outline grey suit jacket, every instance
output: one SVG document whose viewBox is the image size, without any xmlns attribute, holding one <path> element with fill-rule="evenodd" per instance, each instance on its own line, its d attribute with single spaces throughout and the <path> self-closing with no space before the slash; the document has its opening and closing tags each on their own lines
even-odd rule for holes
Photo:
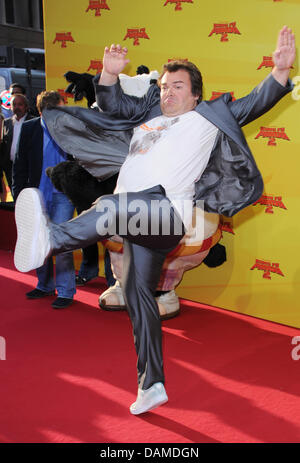
<svg viewBox="0 0 300 463">
<path fill-rule="evenodd" d="M 220 129 L 205 171 L 195 186 L 195 200 L 204 200 L 206 211 L 231 216 L 258 199 L 263 192 L 263 180 L 243 134 L 241 127 L 257 118 L 273 107 L 279 100 L 293 88 L 290 81 L 284 88 L 270 74 L 246 97 L 233 101 L 229 92 L 215 100 L 202 102 L 194 109 Z M 133 128 L 161 114 L 160 103 L 160 91 L 156 85 L 151 86 L 147 94 L 141 98 L 126 95 L 122 90 L 119 82 L 112 87 L 95 85 L 98 106 L 105 112 L 96 112 L 85 108 L 62 107 L 44 111 L 43 115 L 51 135 L 62 149 L 72 154 L 94 176 L 101 179 L 111 176 L 118 171 L 127 154 Z M 96 75 L 95 82 L 100 78 Z"/>
</svg>

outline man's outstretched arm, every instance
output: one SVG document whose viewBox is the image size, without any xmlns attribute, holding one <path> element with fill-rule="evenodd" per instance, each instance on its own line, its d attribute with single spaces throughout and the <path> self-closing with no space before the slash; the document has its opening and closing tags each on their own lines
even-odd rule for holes
<svg viewBox="0 0 300 463">
<path fill-rule="evenodd" d="M 279 32 L 276 50 L 273 55 L 274 57 L 274 67 L 272 71 L 251 93 L 244 97 L 238 99 L 229 104 L 230 109 L 238 123 L 243 126 L 256 119 L 271 109 L 281 98 L 292 90 L 292 83 L 288 80 L 290 70 L 295 58 L 295 37 L 291 30 L 284 26 Z"/>
<path fill-rule="evenodd" d="M 104 51 L 103 62 L 103 69 L 101 73 L 100 78 L 96 77 L 94 81 L 96 98 L 97 104 L 100 109 L 108 115 L 116 119 L 125 119 L 139 125 L 143 121 L 151 114 L 151 118 L 161 114 L 159 106 L 160 97 L 159 96 L 160 92 L 158 87 L 154 86 L 150 87 L 148 93 L 142 97 L 138 97 L 124 93 L 121 87 L 119 79 L 119 74 L 123 71 L 129 60 L 127 57 L 127 48 L 123 48 L 119 45 L 111 45 L 111 48 L 106 47 Z"/>
</svg>

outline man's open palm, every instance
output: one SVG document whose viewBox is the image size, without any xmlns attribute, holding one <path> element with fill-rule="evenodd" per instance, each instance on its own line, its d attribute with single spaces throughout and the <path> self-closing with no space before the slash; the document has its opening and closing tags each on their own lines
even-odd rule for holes
<svg viewBox="0 0 300 463">
<path fill-rule="evenodd" d="M 117 76 L 118 74 L 122 72 L 125 67 L 129 62 L 129 59 L 127 59 L 127 52 L 128 52 L 127 48 L 123 48 L 119 45 L 112 44 L 109 48 L 105 46 L 103 61 L 103 69 L 109 74 Z"/>
<path fill-rule="evenodd" d="M 295 58 L 295 37 L 291 29 L 287 28 L 285 25 L 279 32 L 277 44 L 276 49 L 273 54 L 273 59 L 274 63 L 278 70 L 290 69 L 294 62 Z"/>
</svg>

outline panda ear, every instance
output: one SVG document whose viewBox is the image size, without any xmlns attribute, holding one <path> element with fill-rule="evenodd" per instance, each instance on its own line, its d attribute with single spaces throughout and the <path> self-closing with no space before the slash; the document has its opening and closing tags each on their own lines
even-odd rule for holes
<svg viewBox="0 0 300 463">
<path fill-rule="evenodd" d="M 65 79 L 70 83 L 64 92 L 68 93 L 72 93 L 74 96 L 74 101 L 81 101 L 85 97 L 87 101 L 89 108 L 95 101 L 95 94 L 94 90 L 93 81 L 94 75 L 86 73 L 77 73 L 72 71 L 68 71 L 68 72 L 64 74 Z"/>
<path fill-rule="evenodd" d="M 204 264 L 212 268 L 217 267 L 223 264 L 227 259 L 225 246 L 224 246 L 219 243 L 216 244 L 216 245 L 211 248 L 208 254 L 204 260 L 203 261 Z"/>
</svg>

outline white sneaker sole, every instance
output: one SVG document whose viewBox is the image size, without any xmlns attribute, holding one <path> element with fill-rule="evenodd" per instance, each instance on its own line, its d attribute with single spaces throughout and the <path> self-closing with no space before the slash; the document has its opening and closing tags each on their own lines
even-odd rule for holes
<svg viewBox="0 0 300 463">
<path fill-rule="evenodd" d="M 135 410 L 131 405 L 130 410 L 131 414 L 136 415 L 142 414 L 152 410 L 164 404 L 168 401 L 168 400 L 167 396 L 166 398 L 162 398 L 160 401 L 156 402 L 151 405 L 151 404 L 147 407 L 148 406 L 141 407 Z"/>
<path fill-rule="evenodd" d="M 162 405 L 168 401 L 168 397 L 166 393 L 165 389 L 161 383 L 161 386 L 154 384 L 149 390 L 143 391 L 143 395 L 139 394 L 142 392 L 139 389 L 137 399 L 130 407 L 130 412 L 135 415 L 136 415 L 150 411 Z M 160 387 L 160 391 L 156 391 L 158 387 Z"/>
<path fill-rule="evenodd" d="M 20 193 L 15 206 L 15 217 L 17 229 L 17 240 L 15 249 L 14 260 L 15 267 L 21 272 L 26 272 L 39 267 L 36 267 L 37 257 L 39 252 L 38 245 L 38 239 L 44 211 L 43 200 L 42 196 L 39 190 L 34 188 L 26 188 Z"/>
</svg>

